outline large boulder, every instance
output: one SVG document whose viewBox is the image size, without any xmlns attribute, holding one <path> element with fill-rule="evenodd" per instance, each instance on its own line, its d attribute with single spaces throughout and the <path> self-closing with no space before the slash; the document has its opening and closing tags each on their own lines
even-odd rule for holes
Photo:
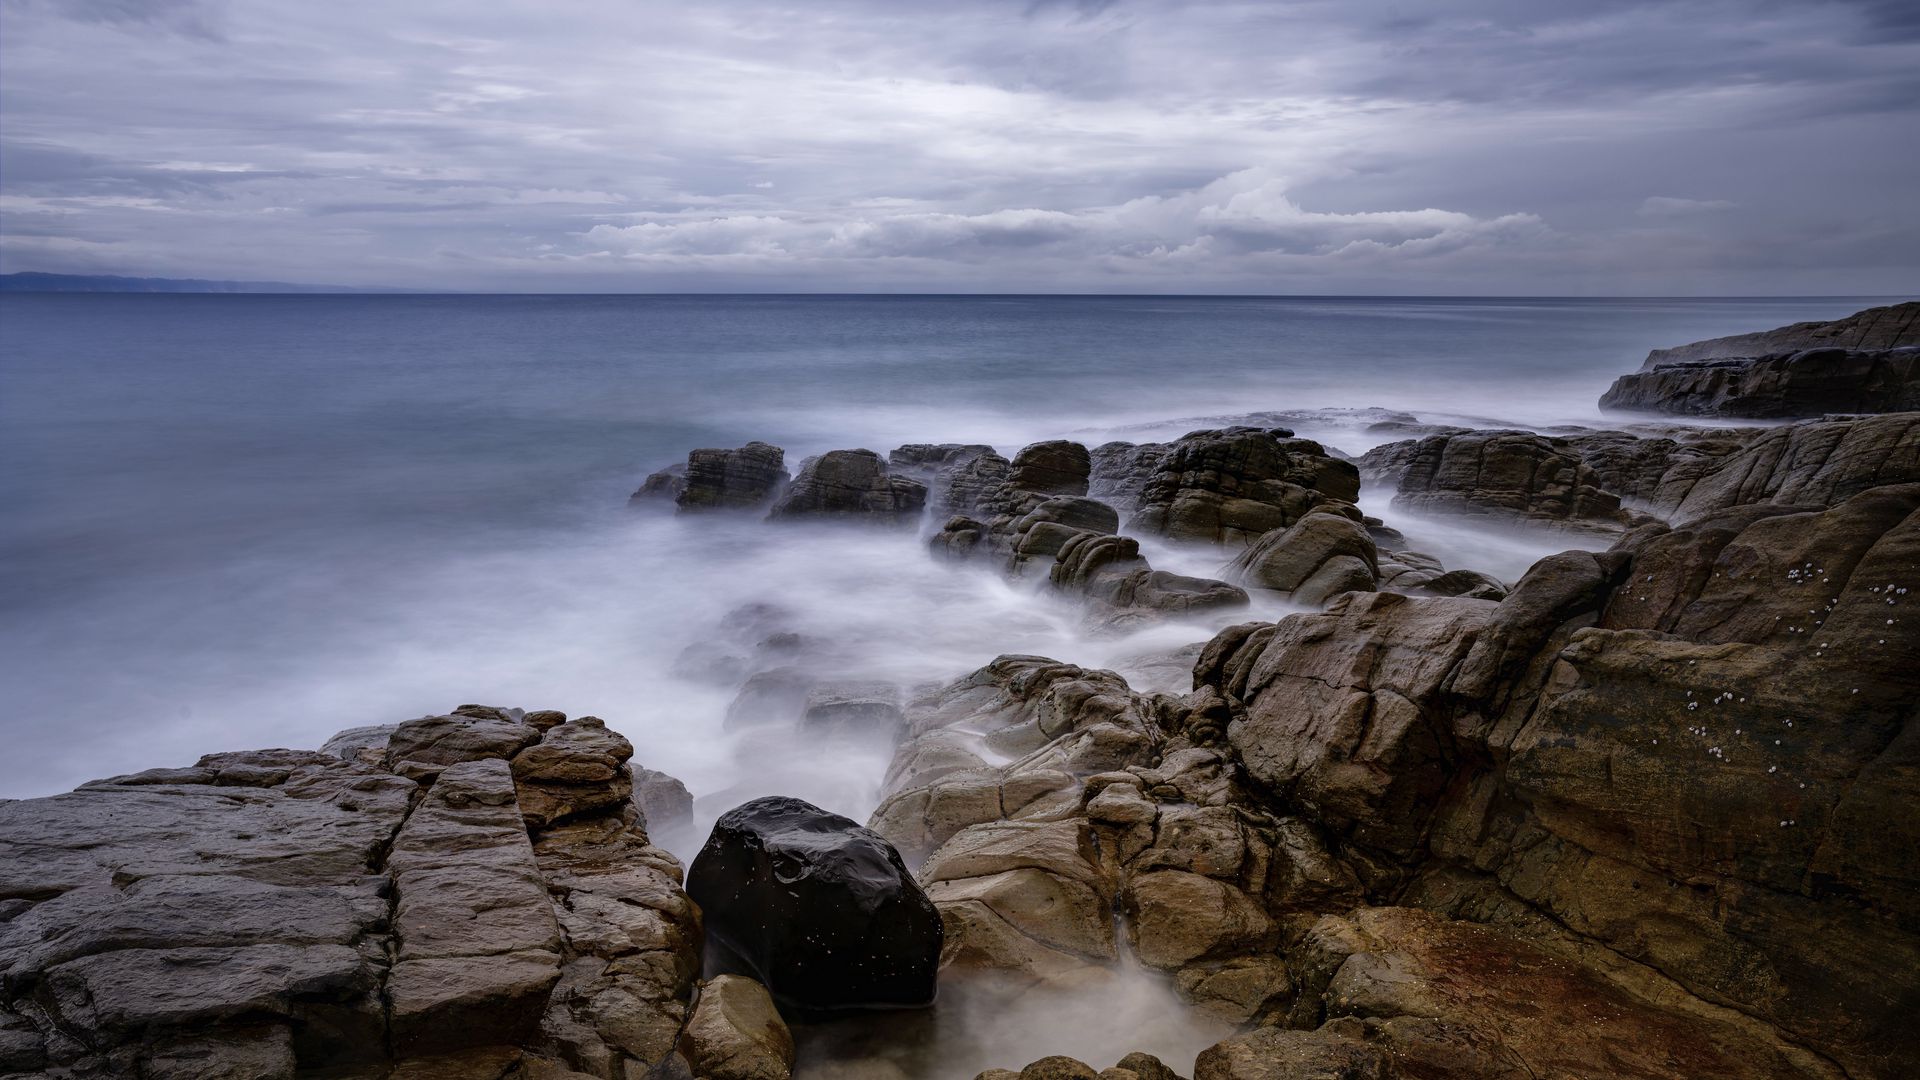
<svg viewBox="0 0 1920 1080">
<path fill-rule="evenodd" d="M 1675 522 L 1685 522 L 1716 511 L 1746 504 L 1765 503 L 1825 508 L 1876 486 L 1920 482 L 1920 411 L 1854 419 L 1808 421 L 1769 429 L 1719 459 L 1705 470 L 1676 467 L 1661 479 L 1649 508 Z"/>
<path fill-rule="evenodd" d="M 1194 432 L 1169 445 L 1139 495 L 1138 507 L 1128 527 L 1144 534 L 1240 547 L 1275 529 L 1288 527 L 1314 507 L 1332 501 L 1351 503 L 1358 498 L 1359 478 L 1354 464 L 1332 457 L 1317 442 L 1293 438 L 1288 430 L 1240 427 Z"/>
<path fill-rule="evenodd" d="M 1056 440 L 1032 444 L 1022 449 L 1012 460 L 1008 481 L 1015 488 L 1044 495 L 1083 496 L 1087 494 L 1091 467 L 1089 451 L 1080 443 L 1064 440 Z"/>
<path fill-rule="evenodd" d="M 705 913 L 714 965 L 756 976 L 782 1005 L 802 1013 L 825 1013 L 852 1009 L 925 1006 L 933 1001 L 942 937 L 939 915 L 887 840 L 852 821 L 794 798 L 770 797 L 751 801 L 723 815 L 689 870 L 688 892 Z"/>
<path fill-rule="evenodd" d="M 1379 585 L 1379 549 L 1354 510 L 1346 513 L 1330 508 L 1312 511 L 1288 528 L 1268 533 L 1240 554 L 1229 567 L 1228 576 L 1244 585 L 1285 593 L 1301 604 L 1318 605 L 1344 591 L 1371 591 Z"/>
<path fill-rule="evenodd" d="M 770 519 L 840 519 L 909 527 L 916 523 L 926 502 L 927 486 L 918 480 L 890 474 L 886 461 L 870 450 L 836 450 L 804 461 L 795 479 L 769 513 Z"/>
<path fill-rule="evenodd" d="M 774 498 L 788 480 L 782 448 L 755 441 L 737 449 L 695 449 L 689 455 L 684 483 L 675 501 L 681 512 L 716 509 L 750 509 L 762 506 Z"/>
<path fill-rule="evenodd" d="M 766 989 L 751 979 L 737 975 L 721 975 L 701 985 L 694 1010 L 680 1038 L 680 1052 L 696 1080 L 787 1080 L 792 1074 L 796 1054 L 793 1038 Z"/>
</svg>

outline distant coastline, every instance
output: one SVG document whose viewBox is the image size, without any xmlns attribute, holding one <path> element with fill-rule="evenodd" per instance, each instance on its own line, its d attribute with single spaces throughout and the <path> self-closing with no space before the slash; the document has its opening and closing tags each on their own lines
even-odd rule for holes
<svg viewBox="0 0 1920 1080">
<path fill-rule="evenodd" d="M 0 292 L 15 293 L 230 293 L 375 294 L 410 294 L 420 291 L 399 288 L 322 285 L 267 281 L 235 281 L 141 277 L 110 275 L 76 275 L 28 271 L 0 274 Z"/>
</svg>

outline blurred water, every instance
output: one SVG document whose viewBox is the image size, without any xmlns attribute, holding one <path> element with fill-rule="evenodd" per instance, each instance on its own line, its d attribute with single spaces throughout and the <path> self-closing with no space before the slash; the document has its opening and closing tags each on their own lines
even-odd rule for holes
<svg viewBox="0 0 1920 1080">
<path fill-rule="evenodd" d="M 885 749 L 763 745 L 769 736 L 721 729 L 730 691 L 673 676 L 675 656 L 741 602 L 774 600 L 793 612 L 807 636 L 905 684 L 949 678 L 1006 651 L 1038 652 L 1098 665 L 1207 636 L 1209 625 L 1162 628 L 1146 640 L 1088 639 L 1074 609 L 995 578 L 934 563 L 915 537 L 632 514 L 623 503 L 642 476 L 700 446 L 772 440 L 798 458 L 827 448 L 984 440 L 1009 452 L 1033 438 L 1178 435 L 1195 418 L 1266 410 L 1372 406 L 1513 423 L 1599 422 L 1593 400 L 1654 346 L 1852 312 L 1870 299 L 1651 301 L 912 297 L 303 297 L 14 294 L 0 296 L 0 660 L 8 693 L 0 797 L 50 793 L 95 776 L 187 761 L 205 751 L 271 745 L 313 746 L 342 727 L 401 719 L 472 701 L 600 714 L 634 740 L 642 763 L 683 777 L 707 807 L 777 789 L 862 818 L 874 801 Z M 1435 532 L 1449 560 L 1511 576 L 1554 542 Z M 1301 431 L 1354 453 L 1381 439 L 1334 417 Z M 1204 573 L 1212 553 L 1167 552 L 1165 566 Z"/>
</svg>

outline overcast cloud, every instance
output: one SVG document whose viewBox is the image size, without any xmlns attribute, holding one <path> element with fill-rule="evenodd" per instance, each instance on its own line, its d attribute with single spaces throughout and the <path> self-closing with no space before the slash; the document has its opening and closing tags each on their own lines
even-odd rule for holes
<svg viewBox="0 0 1920 1080">
<path fill-rule="evenodd" d="M 1893 294 L 1920 288 L 1920 6 L 1909 2 L 1659 2 L 1488 0 L 1466 3 L 857 2 L 662 4 L 613 0 L 334 0 L 0 0 L 0 269 L 525 290 L 872 290 L 1354 293 Z"/>
</svg>

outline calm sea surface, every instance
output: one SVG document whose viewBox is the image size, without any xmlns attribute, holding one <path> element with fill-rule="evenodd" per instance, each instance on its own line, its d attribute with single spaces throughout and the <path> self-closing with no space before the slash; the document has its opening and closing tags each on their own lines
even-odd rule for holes
<svg viewBox="0 0 1920 1080">
<path fill-rule="evenodd" d="M 1034 438 L 1178 435 L 1192 419 L 1273 410 L 1380 407 L 1517 424 L 1597 422 L 1594 398 L 1655 346 L 1851 313 L 1872 299 L 1657 300 L 717 297 L 461 297 L 0 295 L 0 658 L 8 702 L 0 797 L 48 793 L 98 775 L 187 762 L 202 752 L 268 745 L 313 746 L 339 727 L 395 720 L 474 701 L 599 713 L 634 739 L 644 763 L 685 776 L 709 814 L 738 796 L 789 789 L 863 817 L 885 753 L 776 767 L 718 726 L 729 692 L 674 678 L 673 658 L 735 604 L 762 598 L 787 605 L 808 632 L 907 682 L 955 675 L 1001 651 L 1049 651 L 1090 662 L 1114 660 L 1125 644 L 1082 639 L 1068 610 L 992 578 L 934 565 L 915 539 L 645 517 L 623 506 L 642 476 L 700 446 L 771 440 L 799 456 L 839 446 L 886 450 L 904 441 L 985 441 L 1009 451 Z M 1330 416 L 1301 431 L 1355 453 L 1379 439 Z"/>
</svg>

